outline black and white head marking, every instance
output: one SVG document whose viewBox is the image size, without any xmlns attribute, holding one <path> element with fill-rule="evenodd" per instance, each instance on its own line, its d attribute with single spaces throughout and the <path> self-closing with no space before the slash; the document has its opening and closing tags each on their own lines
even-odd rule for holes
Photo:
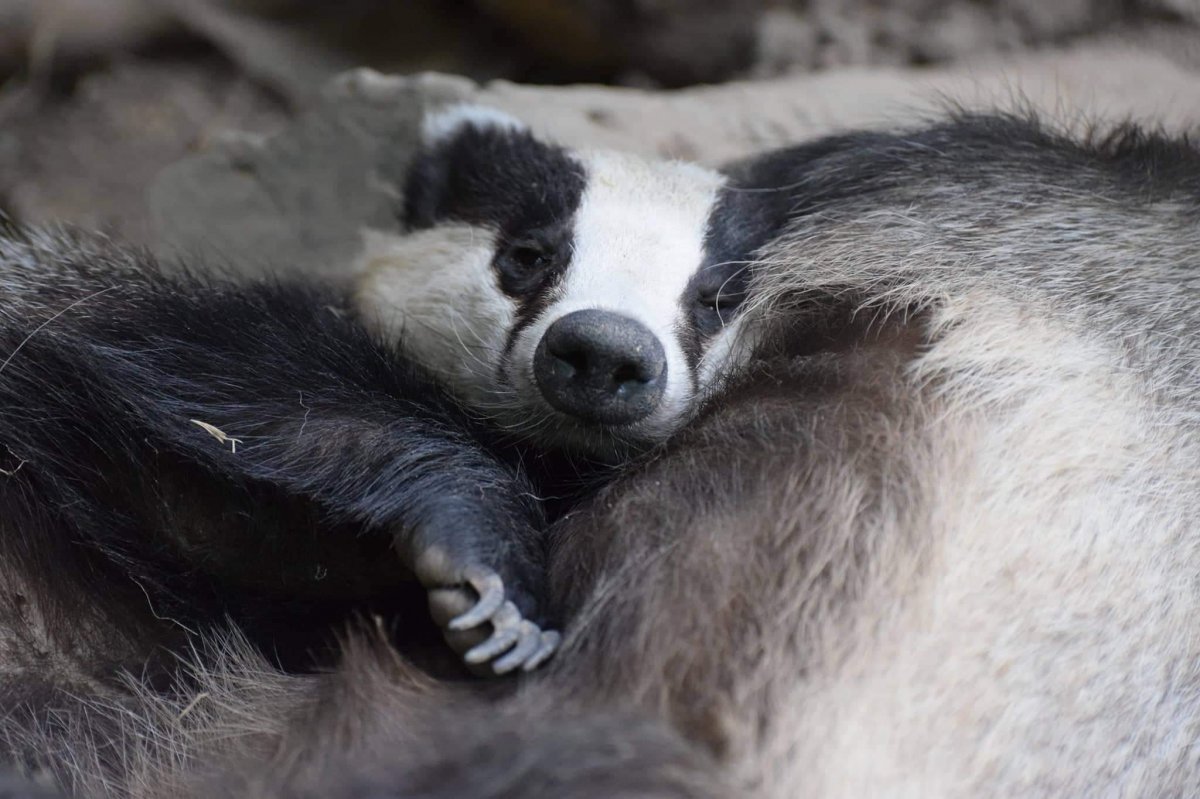
<svg viewBox="0 0 1200 799">
<path fill-rule="evenodd" d="M 741 240 L 713 216 L 730 206 L 723 199 L 725 178 L 715 171 L 680 162 L 656 162 L 617 152 L 575 152 L 541 141 L 515 119 L 489 109 L 459 105 L 425 120 L 424 147 L 410 167 L 405 192 L 405 236 L 368 235 L 358 299 L 359 310 L 448 383 L 467 402 L 494 417 L 502 425 L 541 442 L 596 453 L 614 452 L 663 440 L 691 416 L 704 392 L 719 380 L 735 348 L 737 306 L 745 295 L 745 253 L 735 253 Z"/>
</svg>

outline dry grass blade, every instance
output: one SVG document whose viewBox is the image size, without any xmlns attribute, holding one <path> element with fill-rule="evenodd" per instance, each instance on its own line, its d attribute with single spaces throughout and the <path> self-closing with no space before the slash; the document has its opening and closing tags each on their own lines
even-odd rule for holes
<svg viewBox="0 0 1200 799">
<path fill-rule="evenodd" d="M 237 445 L 242 443 L 241 439 L 229 436 L 223 431 L 213 425 L 203 421 L 194 419 L 188 420 L 202 429 L 211 435 L 221 443 L 230 445 L 231 452 L 236 454 Z"/>
</svg>

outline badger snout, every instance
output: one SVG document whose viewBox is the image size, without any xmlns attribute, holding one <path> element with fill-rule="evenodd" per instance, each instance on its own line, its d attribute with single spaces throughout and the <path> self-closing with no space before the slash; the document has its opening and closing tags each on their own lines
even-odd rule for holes
<svg viewBox="0 0 1200 799">
<path fill-rule="evenodd" d="M 667 364 L 665 351 L 660 341 L 646 326 L 631 318 L 608 311 L 589 309 L 570 313 L 555 321 L 546 331 L 536 349 L 533 364 L 534 377 L 545 400 L 554 408 L 588 422 L 610 425 L 632 424 L 648 416 L 658 408 L 666 386 Z"/>
</svg>

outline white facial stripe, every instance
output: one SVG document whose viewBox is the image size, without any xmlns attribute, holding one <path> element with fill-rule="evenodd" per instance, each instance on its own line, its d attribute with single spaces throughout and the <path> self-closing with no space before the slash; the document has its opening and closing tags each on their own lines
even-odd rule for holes
<svg viewBox="0 0 1200 799">
<path fill-rule="evenodd" d="M 589 301 L 628 314 L 653 327 L 673 323 L 678 314 L 679 298 L 704 258 L 703 244 L 708 217 L 721 183 L 719 175 L 685 164 L 655 164 L 619 154 L 604 153 L 584 157 L 590 179 L 576 218 L 575 247 L 563 294 L 564 301 Z"/>
<path fill-rule="evenodd" d="M 650 162 L 621 153 L 600 152 L 579 155 L 589 178 L 575 221 L 572 257 L 554 303 L 521 336 L 513 352 L 512 381 L 519 394 L 537 390 L 532 378 L 532 355 L 545 330 L 556 320 L 576 310 L 596 308 L 617 312 L 640 321 L 658 337 L 667 352 L 668 382 L 661 407 L 646 421 L 637 425 L 650 437 L 668 434 L 692 406 L 692 378 L 678 335 L 682 294 L 704 259 L 704 239 L 709 215 L 724 179 L 719 174 L 697 166 L 680 163 Z"/>
<path fill-rule="evenodd" d="M 403 236 L 370 231 L 364 235 L 364 252 L 360 258 L 354 303 L 367 322 L 391 341 L 402 341 L 405 352 L 435 373 L 462 398 L 478 406 L 488 407 L 496 402 L 496 372 L 507 335 L 515 321 L 516 304 L 499 290 L 491 264 L 496 240 L 492 232 L 469 225 L 445 225 Z"/>
</svg>

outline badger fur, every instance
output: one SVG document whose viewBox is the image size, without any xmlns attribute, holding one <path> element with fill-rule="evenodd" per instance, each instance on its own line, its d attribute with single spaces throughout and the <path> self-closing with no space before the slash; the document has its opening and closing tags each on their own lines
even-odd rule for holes
<svg viewBox="0 0 1200 799">
<path fill-rule="evenodd" d="M 59 705 L 52 722 L 5 727 L 81 796 L 506 797 L 1192 796 L 1200 789 L 1200 636 L 1194 635 L 1200 433 L 1198 410 L 1200 155 L 1189 142 L 1130 129 L 1075 140 L 1025 117 L 961 115 L 916 131 L 846 135 L 765 156 L 731 168 L 725 196 L 746 242 L 762 237 L 738 323 L 754 352 L 677 433 L 554 523 L 549 603 L 569 620 L 560 654 L 513 693 L 430 679 L 373 635 L 347 641 L 341 666 L 324 676 L 286 676 L 234 639 L 211 640 L 191 690 L 172 693 L 144 684 L 113 699 Z"/>
</svg>

